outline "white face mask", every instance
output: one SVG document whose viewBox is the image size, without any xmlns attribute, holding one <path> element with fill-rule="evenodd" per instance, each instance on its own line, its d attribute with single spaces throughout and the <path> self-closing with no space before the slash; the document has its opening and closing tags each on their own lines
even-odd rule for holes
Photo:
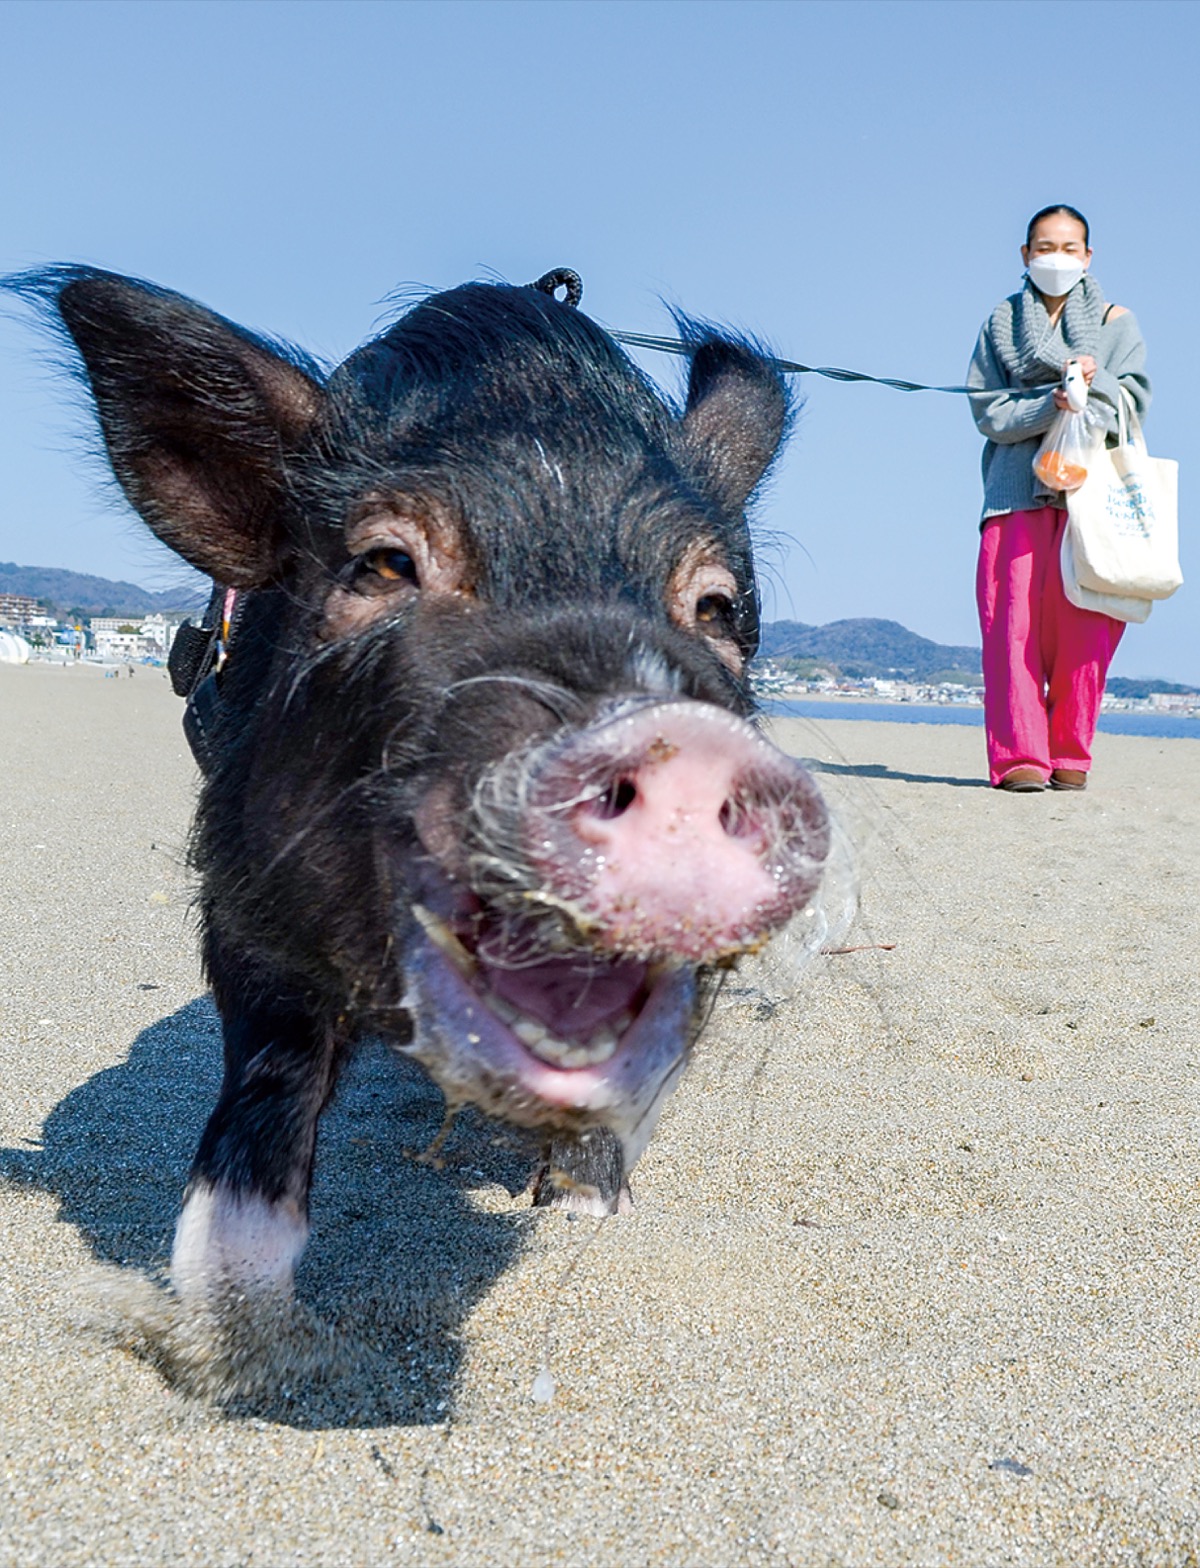
<svg viewBox="0 0 1200 1568">
<path fill-rule="evenodd" d="M 1066 253 L 1056 252 L 1032 257 L 1027 266 L 1027 272 L 1034 286 L 1046 297 L 1059 297 L 1065 295 L 1080 281 L 1086 270 L 1086 263 Z"/>
</svg>

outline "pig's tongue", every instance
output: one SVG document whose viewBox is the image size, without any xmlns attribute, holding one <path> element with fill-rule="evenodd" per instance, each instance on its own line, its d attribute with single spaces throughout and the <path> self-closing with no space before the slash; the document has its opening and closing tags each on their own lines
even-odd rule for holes
<svg viewBox="0 0 1200 1568">
<path fill-rule="evenodd" d="M 561 1040 L 588 1041 L 602 1028 L 634 1012 L 647 980 L 647 965 L 640 960 L 624 959 L 609 962 L 590 955 L 547 956 L 520 968 L 490 962 L 480 954 L 480 970 L 488 992 L 526 1016 L 537 1020 Z"/>
</svg>

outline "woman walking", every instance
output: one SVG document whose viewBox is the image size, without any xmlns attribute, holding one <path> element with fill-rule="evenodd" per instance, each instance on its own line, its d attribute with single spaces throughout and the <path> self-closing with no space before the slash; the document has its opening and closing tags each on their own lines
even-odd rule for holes
<svg viewBox="0 0 1200 1568">
<path fill-rule="evenodd" d="M 981 331 L 968 376 L 976 425 L 986 439 L 982 461 L 984 488 L 977 594 L 983 645 L 985 716 L 990 782 L 1009 791 L 1080 790 L 1086 787 L 1093 740 L 1108 668 L 1125 624 L 1073 605 L 1064 595 L 1059 560 L 1067 514 L 1064 494 L 1047 491 L 1031 467 L 1042 436 L 1068 402 L 1060 384 L 1066 360 L 1078 360 L 1089 389 L 1089 409 L 1115 435 L 1120 388 L 1129 392 L 1140 421 L 1151 402 L 1143 341 L 1134 316 L 1122 306 L 1109 304 L 1089 270 L 1092 254 L 1088 224 L 1075 208 L 1061 205 L 1043 209 L 1030 221 L 1021 255 L 1027 271 L 1022 289 L 999 304 Z"/>
</svg>

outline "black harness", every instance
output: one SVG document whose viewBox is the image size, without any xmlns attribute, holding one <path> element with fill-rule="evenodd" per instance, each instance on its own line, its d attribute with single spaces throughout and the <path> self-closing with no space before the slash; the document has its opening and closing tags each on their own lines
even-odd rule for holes
<svg viewBox="0 0 1200 1568">
<path fill-rule="evenodd" d="M 186 701 L 183 723 L 184 732 L 201 771 L 206 774 L 212 771 L 216 754 L 215 733 L 222 705 L 221 678 L 230 643 L 244 612 L 246 594 L 214 582 L 213 592 L 199 625 L 186 620 L 179 626 L 168 657 L 168 668 L 173 690 Z"/>
</svg>

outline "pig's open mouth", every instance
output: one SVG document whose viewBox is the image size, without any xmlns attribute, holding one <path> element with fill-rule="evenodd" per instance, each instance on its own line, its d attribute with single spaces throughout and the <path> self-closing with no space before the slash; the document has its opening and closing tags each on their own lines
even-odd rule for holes
<svg viewBox="0 0 1200 1568">
<path fill-rule="evenodd" d="M 600 1122 L 613 1128 L 633 1155 L 637 1125 L 669 1086 L 684 1060 L 695 1009 L 697 986 L 694 968 L 588 951 L 547 952 L 544 929 L 506 917 L 492 921 L 478 912 L 470 919 L 446 920 L 419 903 L 411 907 L 419 928 L 404 955 L 408 988 L 405 1004 L 414 1018 L 415 1037 L 408 1051 L 423 1061 L 451 1103 L 470 1103 L 524 1125 L 579 1127 Z"/>
<path fill-rule="evenodd" d="M 508 920 L 500 934 L 476 923 L 461 935 L 419 903 L 412 910 L 426 935 L 523 1047 L 541 1062 L 569 1070 L 600 1065 L 613 1057 L 664 970 L 630 957 L 607 957 L 590 953 L 537 954 L 537 929 L 515 932 Z"/>
</svg>

